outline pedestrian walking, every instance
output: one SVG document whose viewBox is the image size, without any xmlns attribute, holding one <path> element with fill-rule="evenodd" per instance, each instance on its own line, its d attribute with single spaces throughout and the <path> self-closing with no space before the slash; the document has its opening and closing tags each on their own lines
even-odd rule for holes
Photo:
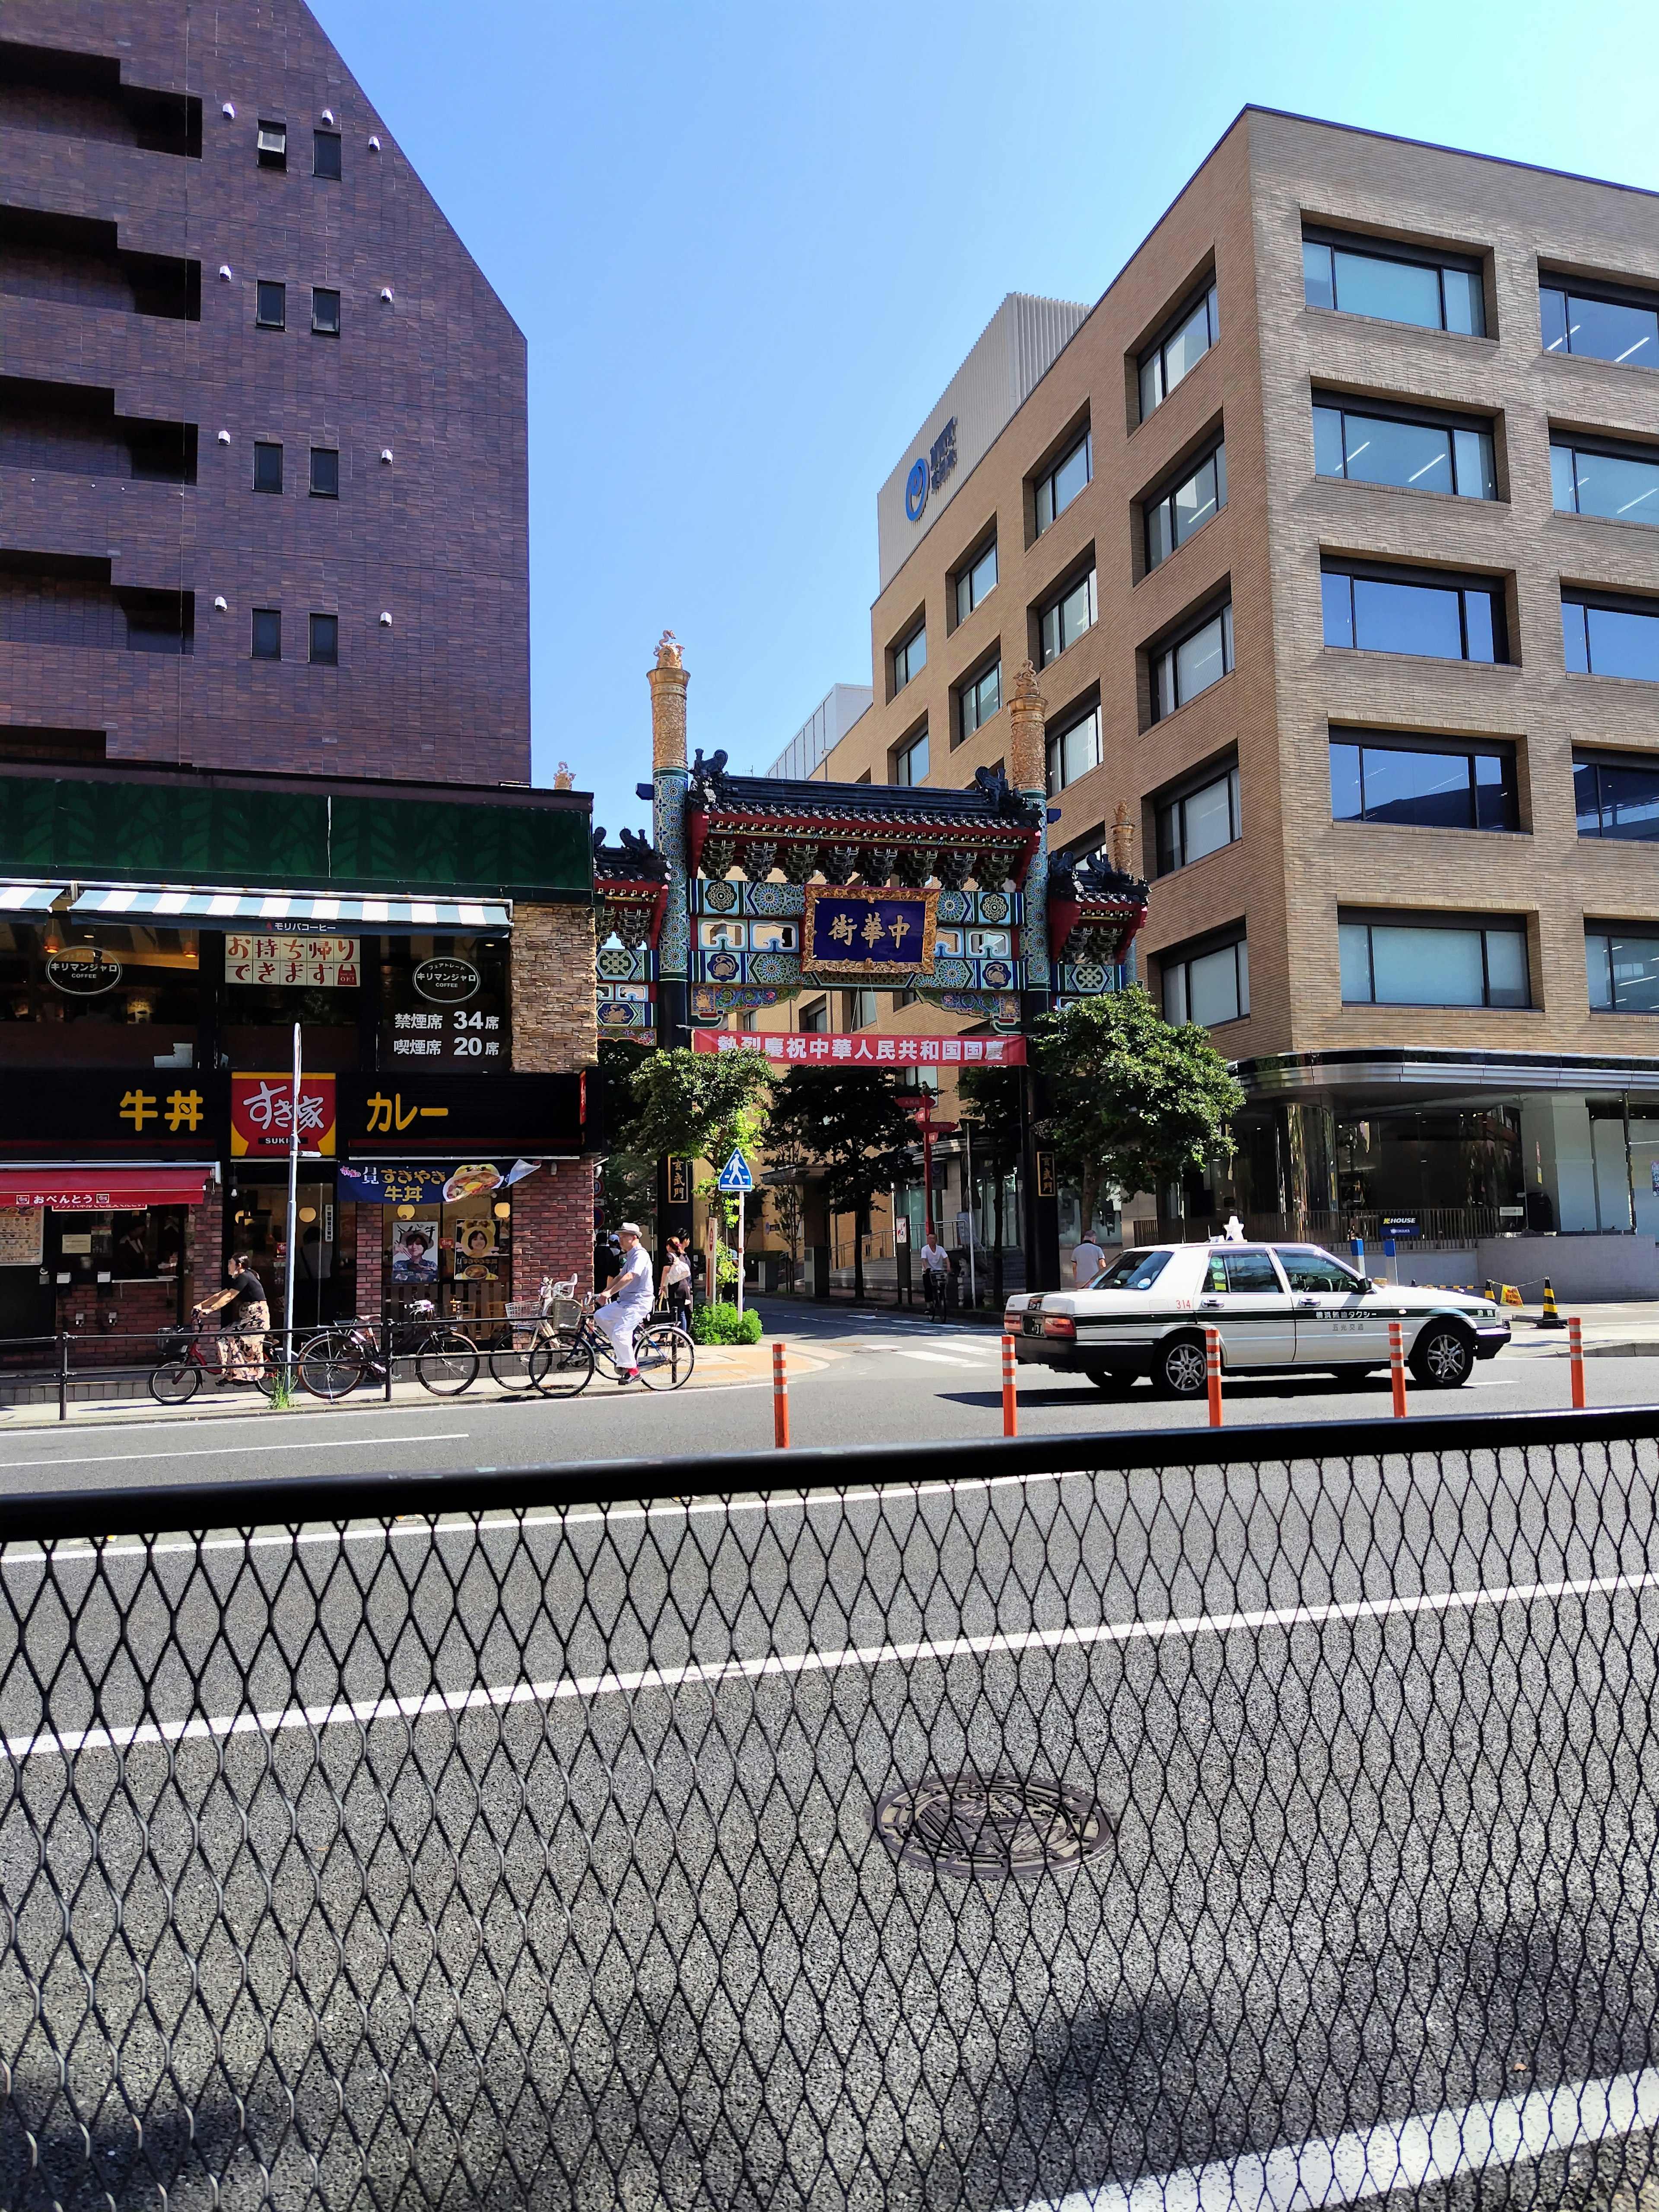
<svg viewBox="0 0 1659 2212">
<path fill-rule="evenodd" d="M 682 1328 L 687 1327 L 691 1296 L 691 1270 L 685 1240 L 672 1237 L 666 1243 L 666 1258 L 661 1273 L 659 1300 L 675 1323 Z"/>
<path fill-rule="evenodd" d="M 1087 1289 L 1105 1265 L 1105 1254 L 1089 1230 L 1075 1248 L 1073 1254 L 1074 1285 L 1080 1289 Z"/>
<path fill-rule="evenodd" d="M 944 1248 L 938 1243 L 933 1226 L 929 1223 L 921 1257 L 923 1270 L 925 1302 L 930 1316 L 942 1317 L 945 1306 L 945 1284 L 949 1271 L 949 1257 Z"/>
<path fill-rule="evenodd" d="M 652 1305 L 652 1269 L 638 1224 L 625 1221 L 617 1231 L 622 1253 L 617 1272 L 605 1285 L 603 1300 L 594 1316 L 595 1325 L 608 1340 L 623 1384 L 639 1379 L 635 1354 L 635 1339 L 637 1329 L 649 1319 Z"/>
</svg>

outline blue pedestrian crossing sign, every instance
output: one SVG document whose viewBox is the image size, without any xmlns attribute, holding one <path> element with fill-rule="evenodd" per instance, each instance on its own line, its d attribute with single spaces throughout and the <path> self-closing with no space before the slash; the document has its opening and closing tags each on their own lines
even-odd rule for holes
<svg viewBox="0 0 1659 2212">
<path fill-rule="evenodd" d="M 751 1171 L 740 1150 L 735 1148 L 720 1171 L 717 1182 L 717 1189 L 723 1193 L 748 1193 L 754 1189 L 754 1182 Z"/>
</svg>

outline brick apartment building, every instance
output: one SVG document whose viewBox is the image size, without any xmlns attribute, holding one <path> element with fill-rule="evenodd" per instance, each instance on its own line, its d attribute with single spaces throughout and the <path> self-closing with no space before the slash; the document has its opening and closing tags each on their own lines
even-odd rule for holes
<svg viewBox="0 0 1659 2212">
<path fill-rule="evenodd" d="M 310 1135 L 297 1282 L 306 1318 L 430 1292 L 462 1314 L 497 1311 L 514 1279 L 587 1265 L 595 1130 L 581 1072 L 593 1059 L 592 876 L 586 796 L 530 790 L 526 354 L 522 336 L 301 0 L 11 1 L 0 21 L 0 1331 L 147 1328 L 217 1280 L 225 1247 L 251 1242 L 276 1304 L 283 1273 L 282 1085 L 301 1021 Z"/>
<path fill-rule="evenodd" d="M 1659 981 L 1659 236 L 1650 193 L 1250 108 L 1242 114 L 1094 308 L 1010 297 L 878 499 L 881 589 L 872 612 L 875 701 L 825 760 L 830 778 L 960 784 L 1006 757 L 1008 685 L 1027 657 L 1040 671 L 1057 851 L 1097 848 L 1126 801 L 1152 891 L 1138 969 L 1171 1017 L 1206 1023 L 1248 1091 L 1232 1181 L 1183 1194 L 1189 1222 L 1238 1206 L 1259 1231 L 1416 1232 L 1424 1273 L 1480 1265 L 1482 1240 L 1517 1231 L 1626 1231 L 1626 1243 L 1550 1246 L 1557 1285 L 1659 1290 L 1659 1073 L 1652 1037 Z"/>
</svg>

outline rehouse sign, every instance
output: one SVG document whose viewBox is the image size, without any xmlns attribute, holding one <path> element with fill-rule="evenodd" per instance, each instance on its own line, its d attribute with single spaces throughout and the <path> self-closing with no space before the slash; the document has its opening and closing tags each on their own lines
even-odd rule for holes
<svg viewBox="0 0 1659 2212">
<path fill-rule="evenodd" d="M 956 436 L 957 419 L 953 415 L 934 440 L 927 457 L 917 457 L 907 476 L 905 493 L 906 514 L 912 525 L 920 520 L 930 492 L 938 492 L 957 464 Z"/>
</svg>

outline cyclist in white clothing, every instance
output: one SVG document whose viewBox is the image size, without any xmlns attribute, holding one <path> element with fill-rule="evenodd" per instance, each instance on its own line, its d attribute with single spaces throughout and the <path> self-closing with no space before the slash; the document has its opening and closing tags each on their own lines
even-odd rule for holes
<svg viewBox="0 0 1659 2212">
<path fill-rule="evenodd" d="M 621 1372 L 619 1381 L 625 1384 L 639 1378 L 635 1357 L 635 1339 L 637 1330 L 648 1320 L 653 1304 L 652 1265 L 642 1244 L 639 1224 L 623 1222 L 618 1231 L 623 1257 L 617 1273 L 606 1283 L 603 1303 L 594 1315 L 595 1326 L 605 1334 Z"/>
</svg>

